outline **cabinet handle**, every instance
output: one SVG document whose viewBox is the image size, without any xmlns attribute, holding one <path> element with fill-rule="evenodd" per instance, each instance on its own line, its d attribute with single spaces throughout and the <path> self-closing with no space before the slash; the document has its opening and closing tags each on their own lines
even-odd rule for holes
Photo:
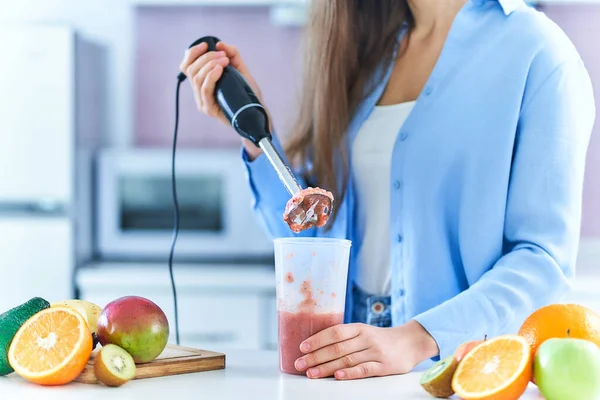
<svg viewBox="0 0 600 400">
<path fill-rule="evenodd" d="M 233 342 L 237 340 L 237 334 L 230 332 L 222 332 L 220 333 L 210 333 L 186 334 L 182 335 L 184 339 L 189 341 L 208 342 L 218 343 L 229 342 Z"/>
</svg>

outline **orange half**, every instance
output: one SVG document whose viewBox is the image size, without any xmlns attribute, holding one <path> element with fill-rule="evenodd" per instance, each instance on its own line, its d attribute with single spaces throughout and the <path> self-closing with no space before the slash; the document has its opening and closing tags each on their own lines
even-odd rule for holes
<svg viewBox="0 0 600 400">
<path fill-rule="evenodd" d="M 483 342 L 466 355 L 464 359 L 460 362 L 452 380 L 452 388 L 461 399 L 468 400 L 511 400 L 518 399 L 526 390 L 532 374 L 532 363 L 529 344 L 523 337 L 516 335 L 503 335 Z"/>
<path fill-rule="evenodd" d="M 67 307 L 55 307 L 46 309 L 34 315 L 19 329 L 10 346 L 8 356 L 9 362 L 17 374 L 31 382 L 43 385 L 61 385 L 71 382 L 83 371 L 92 351 L 92 335 L 84 318 L 76 311 Z"/>
</svg>

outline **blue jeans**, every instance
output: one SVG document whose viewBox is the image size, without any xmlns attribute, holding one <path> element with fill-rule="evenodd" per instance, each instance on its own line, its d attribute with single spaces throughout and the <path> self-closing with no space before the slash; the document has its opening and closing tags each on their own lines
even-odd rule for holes
<svg viewBox="0 0 600 400">
<path fill-rule="evenodd" d="M 379 327 L 391 327 L 391 296 L 379 296 L 371 295 L 365 292 L 355 284 L 353 284 L 351 289 L 353 292 L 353 311 L 352 320 L 355 322 L 360 322 Z"/>
</svg>

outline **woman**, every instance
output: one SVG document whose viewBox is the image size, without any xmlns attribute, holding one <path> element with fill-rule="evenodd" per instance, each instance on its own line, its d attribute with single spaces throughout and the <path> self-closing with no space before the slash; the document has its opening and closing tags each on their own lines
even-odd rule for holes
<svg viewBox="0 0 600 400">
<path fill-rule="evenodd" d="M 541 306 L 559 301 L 570 287 L 578 247 L 585 157 L 595 114 L 590 79 L 574 47 L 556 25 L 520 0 L 377 0 L 315 1 L 309 23 L 302 109 L 284 152 L 303 178 L 302 186 L 318 186 L 333 192 L 337 206 L 327 229 L 310 229 L 301 235 L 351 238 L 353 244 L 344 324 L 323 331 L 304 341 L 296 368 L 314 378 L 332 376 L 349 379 L 404 373 L 453 353 L 465 341 L 516 331 L 527 316 Z M 180 68 L 190 78 L 200 110 L 227 123 L 215 103 L 213 89 L 226 64 L 236 66 L 259 94 L 259 89 L 235 47 L 221 42 L 217 52 L 206 53 L 205 44 L 190 49 Z M 289 196 L 259 149 L 244 141 L 244 154 L 257 213 L 273 237 L 292 235 L 281 216 Z"/>
</svg>

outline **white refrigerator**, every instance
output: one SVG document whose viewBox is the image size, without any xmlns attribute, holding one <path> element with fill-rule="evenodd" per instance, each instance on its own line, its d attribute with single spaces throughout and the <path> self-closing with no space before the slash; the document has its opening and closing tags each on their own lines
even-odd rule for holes
<svg viewBox="0 0 600 400">
<path fill-rule="evenodd" d="M 92 154 L 100 144 L 104 123 L 103 68 L 103 53 L 100 47 L 83 40 L 69 27 L 54 25 L 2 25 L 0 29 L 0 161 L 0 313 L 39 295 L 51 302 L 76 296 L 73 277 L 76 266 L 92 257 Z"/>
</svg>

